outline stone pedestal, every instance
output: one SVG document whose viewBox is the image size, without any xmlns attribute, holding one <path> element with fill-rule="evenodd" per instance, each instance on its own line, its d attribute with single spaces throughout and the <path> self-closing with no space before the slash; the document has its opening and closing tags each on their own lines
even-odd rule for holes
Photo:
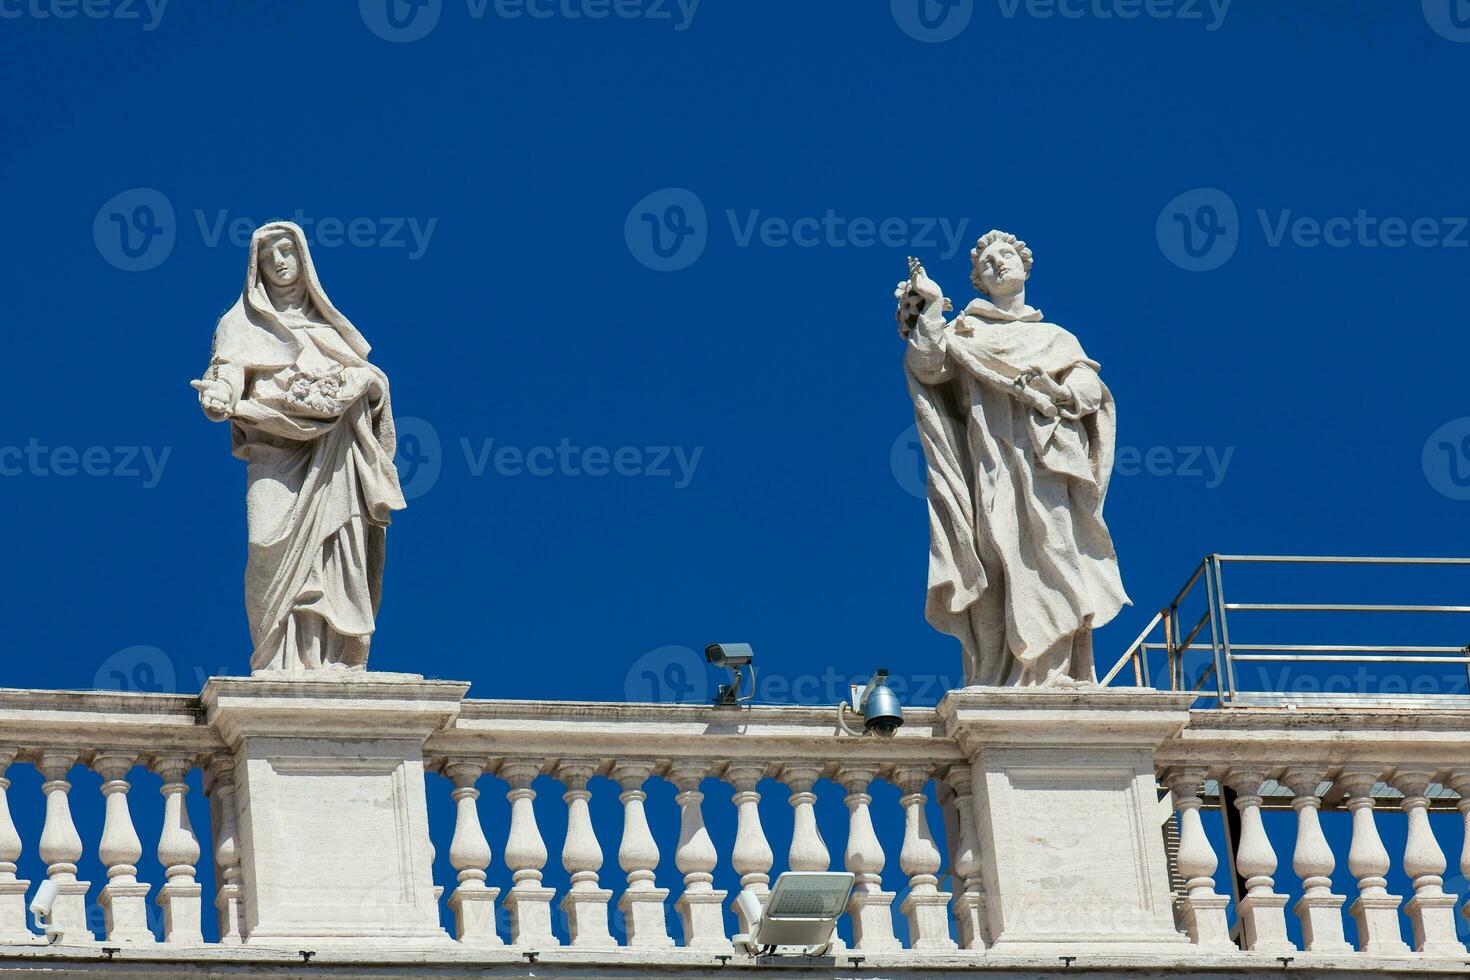
<svg viewBox="0 0 1470 980">
<path fill-rule="evenodd" d="M 104 913 L 106 939 L 108 943 L 151 944 L 157 940 L 148 925 L 146 900 L 151 888 L 147 883 L 127 883 L 112 881 L 102 889 L 97 901 Z"/>
<path fill-rule="evenodd" d="M 1156 749 L 1186 724 L 1193 695 L 1091 687 L 1029 689 L 966 688 L 948 693 L 938 708 L 948 732 L 960 742 L 973 768 L 975 830 L 979 839 L 988 933 L 998 952 L 1050 952 L 1090 945 L 1115 949 L 1186 945 L 1189 938 L 1175 928 L 1153 756 Z"/>
<path fill-rule="evenodd" d="M 30 930 L 28 922 L 27 897 L 31 884 L 29 880 L 15 879 L 13 870 L 7 873 L 0 871 L 0 944 L 30 942 L 37 935 Z"/>
<path fill-rule="evenodd" d="M 453 721 L 468 684 L 425 680 L 417 675 L 334 672 L 315 675 L 259 674 L 249 678 L 212 678 L 201 695 L 207 718 L 233 750 L 246 945 L 305 948 L 336 943 L 417 946 L 451 942 L 440 925 L 432 874 L 422 750 L 426 737 Z"/>
<path fill-rule="evenodd" d="M 512 946 L 541 949 L 557 947 L 561 944 L 553 932 L 551 914 L 551 903 L 556 895 L 554 889 L 526 883 L 517 883 L 506 895 L 504 905 L 510 917 Z"/>
<path fill-rule="evenodd" d="M 648 887 L 640 890 L 627 889 L 620 898 L 617 907 L 624 917 L 628 947 L 641 947 L 666 948 L 674 945 L 673 939 L 668 935 L 665 914 L 665 903 L 670 893 L 669 889 Z"/>
<path fill-rule="evenodd" d="M 450 897 L 448 904 L 455 916 L 459 942 L 469 945 L 500 946 L 504 943 L 497 931 L 496 914 L 496 900 L 500 892 L 499 888 L 485 887 L 482 882 L 476 887 L 459 886 Z"/>
<path fill-rule="evenodd" d="M 53 927 L 59 935 L 58 943 L 68 945 L 84 945 L 98 942 L 88 925 L 87 896 L 91 887 L 91 882 L 68 880 L 59 882 L 59 891 L 54 903 L 50 917 Z"/>
</svg>

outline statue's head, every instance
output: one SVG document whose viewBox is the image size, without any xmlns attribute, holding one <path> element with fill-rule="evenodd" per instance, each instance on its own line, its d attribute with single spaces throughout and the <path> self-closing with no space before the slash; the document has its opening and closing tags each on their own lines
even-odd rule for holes
<svg viewBox="0 0 1470 980">
<path fill-rule="evenodd" d="M 971 252 L 972 268 L 971 282 L 980 293 L 993 298 L 1013 295 L 1024 287 L 1024 283 L 1029 278 L 1033 264 L 1032 251 L 1013 234 L 994 229 L 980 238 Z"/>
<path fill-rule="evenodd" d="M 259 241 L 258 255 L 259 271 L 262 278 L 279 288 L 292 286 L 300 279 L 302 271 L 302 257 L 299 251 L 301 247 L 295 235 L 288 231 L 270 232 Z"/>
</svg>

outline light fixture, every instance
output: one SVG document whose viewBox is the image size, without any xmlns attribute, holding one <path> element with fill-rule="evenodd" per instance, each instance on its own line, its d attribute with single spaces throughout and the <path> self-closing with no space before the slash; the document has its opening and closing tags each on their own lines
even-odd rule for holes
<svg viewBox="0 0 1470 980">
<path fill-rule="evenodd" d="M 720 685 L 713 703 L 717 706 L 737 706 L 744 701 L 749 701 L 754 695 L 755 668 L 753 664 L 754 652 L 752 647 L 745 643 L 715 643 L 704 648 L 708 663 L 730 670 L 733 676 L 733 683 L 728 685 Z M 742 698 L 740 693 L 742 685 L 742 672 L 743 668 L 749 668 L 751 675 L 751 692 Z"/>
<path fill-rule="evenodd" d="M 903 723 L 902 708 L 899 700 L 886 683 L 890 672 L 885 668 L 878 668 L 865 686 L 850 685 L 851 702 L 845 701 L 838 706 L 838 722 L 840 729 L 850 735 L 860 734 L 849 726 L 845 716 L 848 711 L 854 711 L 862 714 L 865 734 L 891 739 Z"/>
<path fill-rule="evenodd" d="M 830 945 L 836 922 L 846 909 L 855 878 L 852 873 L 787 871 L 779 876 L 763 908 L 754 895 L 743 891 L 737 899 L 737 904 L 750 926 L 750 933 L 734 938 L 735 944 L 750 953 L 774 953 L 782 946 L 803 947 L 797 955 L 812 956 L 822 955 Z"/>
</svg>

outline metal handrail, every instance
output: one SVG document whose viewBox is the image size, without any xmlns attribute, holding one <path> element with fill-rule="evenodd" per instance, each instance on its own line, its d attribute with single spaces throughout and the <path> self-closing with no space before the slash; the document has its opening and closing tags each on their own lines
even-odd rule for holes
<svg viewBox="0 0 1470 980">
<path fill-rule="evenodd" d="M 1148 653 L 1163 650 L 1167 655 L 1170 691 L 1185 690 L 1184 656 L 1193 650 L 1204 628 L 1209 626 L 1211 661 L 1190 690 L 1197 694 L 1212 676 L 1215 681 L 1215 698 L 1222 707 L 1236 702 L 1235 662 L 1437 663 L 1465 665 L 1470 677 L 1470 646 L 1407 645 L 1230 643 L 1228 612 L 1350 612 L 1436 614 L 1470 614 L 1470 606 L 1423 604 L 1287 603 L 1225 602 L 1223 587 L 1223 565 L 1229 563 L 1271 563 L 1450 566 L 1470 566 L 1470 558 L 1441 558 L 1229 555 L 1211 554 L 1202 560 L 1168 606 L 1158 612 L 1102 680 L 1103 685 L 1111 684 L 1126 664 L 1132 664 L 1136 687 L 1151 686 Z M 1200 582 L 1204 581 L 1206 609 L 1183 639 L 1179 618 L 1180 609 Z M 1164 635 L 1163 642 L 1151 638 L 1162 624 Z"/>
</svg>

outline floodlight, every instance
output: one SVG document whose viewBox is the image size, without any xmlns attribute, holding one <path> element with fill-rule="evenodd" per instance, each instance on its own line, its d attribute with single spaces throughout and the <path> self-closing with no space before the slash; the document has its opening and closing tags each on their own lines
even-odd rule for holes
<svg viewBox="0 0 1470 980">
<path fill-rule="evenodd" d="M 850 687 L 851 702 L 843 701 L 838 708 L 838 722 L 842 730 L 852 735 L 859 734 L 848 726 L 844 716 L 847 709 L 862 713 L 864 721 L 864 733 L 884 738 L 893 737 L 903 721 L 900 701 L 886 683 L 889 673 L 886 668 L 878 668 L 865 687 L 859 688 L 856 684 Z"/>
<path fill-rule="evenodd" d="M 750 934 L 741 941 L 747 949 L 773 952 L 775 947 L 786 946 L 803 947 L 803 955 L 820 955 L 830 944 L 837 920 L 845 911 L 855 878 L 852 873 L 787 871 L 779 876 L 758 918 L 753 920 Z"/>
<path fill-rule="evenodd" d="M 714 704 L 718 706 L 736 706 L 744 700 L 748 702 L 754 693 L 754 652 L 752 647 L 745 643 L 715 643 L 704 648 L 708 663 L 729 669 L 733 676 L 733 683 L 728 685 L 720 685 Z M 749 667 L 752 677 L 751 692 L 742 699 L 740 695 L 742 683 L 742 669 Z"/>
</svg>

